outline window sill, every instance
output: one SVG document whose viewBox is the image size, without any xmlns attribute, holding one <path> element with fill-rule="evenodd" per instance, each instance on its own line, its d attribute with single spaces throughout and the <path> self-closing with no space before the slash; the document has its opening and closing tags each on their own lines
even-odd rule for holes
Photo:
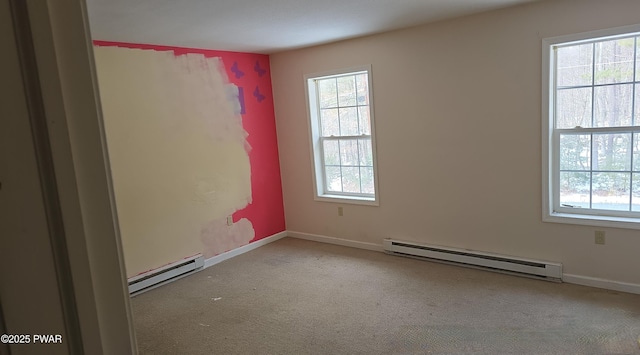
<svg viewBox="0 0 640 355">
<path fill-rule="evenodd" d="M 620 228 L 627 229 L 640 229 L 640 219 L 636 218 L 603 216 L 579 214 L 561 213 L 556 212 L 543 216 L 543 222 L 559 223 L 568 224 L 584 225 L 600 227 Z"/>
<path fill-rule="evenodd" d="M 320 195 L 315 197 L 315 201 L 349 204 L 363 205 L 374 206 L 379 206 L 379 201 L 375 198 L 362 197 L 356 196 L 334 195 L 328 194 Z"/>
</svg>

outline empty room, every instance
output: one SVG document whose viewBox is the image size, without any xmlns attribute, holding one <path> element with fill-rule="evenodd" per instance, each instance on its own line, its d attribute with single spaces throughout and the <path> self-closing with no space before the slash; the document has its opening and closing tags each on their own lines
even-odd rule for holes
<svg viewBox="0 0 640 355">
<path fill-rule="evenodd" d="M 8 335 L 0 349 L 11 354 L 361 354 L 640 354 L 640 15 L 638 0 L 460 0 L 226 1 L 77 0 L 67 4 L 8 1 L 3 10 L 7 17 L 6 46 L 17 49 L 6 69 L 22 96 L 2 95 L 9 127 L 0 137 L 5 143 L 0 189 L 3 219 L 1 270 L 14 270 L 17 263 L 33 265 L 11 275 L 3 271 L 0 310 L 0 333 Z M 43 343 L 40 335 L 60 335 L 61 342 Z"/>
</svg>

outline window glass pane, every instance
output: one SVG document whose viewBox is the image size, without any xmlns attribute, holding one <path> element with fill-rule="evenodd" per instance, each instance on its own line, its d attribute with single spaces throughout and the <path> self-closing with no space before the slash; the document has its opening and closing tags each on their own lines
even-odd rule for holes
<svg viewBox="0 0 640 355">
<path fill-rule="evenodd" d="M 592 99 L 591 88 L 581 88 L 575 89 L 558 90 L 557 95 L 556 109 L 557 121 L 557 128 L 573 128 L 577 126 L 585 127 L 591 127 L 592 103 Z"/>
<path fill-rule="evenodd" d="M 372 166 L 373 164 L 371 140 L 369 139 L 358 139 L 359 151 L 359 166 Z"/>
<path fill-rule="evenodd" d="M 355 77 L 357 89 L 357 105 L 369 105 L 368 84 L 368 74 L 360 74 Z"/>
<path fill-rule="evenodd" d="M 560 140 L 560 170 L 590 170 L 591 135 L 589 135 L 561 135 Z"/>
<path fill-rule="evenodd" d="M 630 147 L 631 141 L 631 133 L 627 134 L 593 134 L 593 158 L 592 162 L 593 170 L 626 171 L 630 170 L 631 162 L 631 151 Z"/>
<path fill-rule="evenodd" d="M 355 76 L 345 76 L 337 78 L 338 94 L 338 103 L 340 107 L 347 106 L 352 106 L 356 105 L 356 97 Z"/>
<path fill-rule="evenodd" d="M 637 37 L 635 38 L 636 42 L 636 74 L 635 72 L 636 77 L 635 81 L 640 81 L 640 37 Z"/>
<path fill-rule="evenodd" d="M 640 174 L 633 174 L 632 193 L 632 211 L 636 211 L 636 212 L 640 211 Z"/>
<path fill-rule="evenodd" d="M 369 106 L 360 106 L 358 108 L 359 130 L 359 134 L 364 134 L 369 135 L 371 134 L 370 121 L 370 117 Z"/>
<path fill-rule="evenodd" d="M 345 136 L 351 136 L 359 134 L 358 122 L 357 111 L 357 107 L 352 107 L 348 108 L 339 108 L 340 124 L 340 135 Z"/>
<path fill-rule="evenodd" d="M 375 197 L 374 180 L 373 151 L 372 122 L 369 80 L 369 73 L 365 70 L 310 79 L 315 84 L 308 87 L 310 95 L 314 96 L 309 106 L 313 109 L 310 113 L 311 120 L 317 120 L 311 124 L 313 143 L 315 165 L 320 167 L 315 176 L 318 187 L 318 196 L 349 199 L 359 196 Z"/>
<path fill-rule="evenodd" d="M 337 93 L 336 78 L 331 78 L 327 79 L 319 80 L 318 82 L 319 100 L 320 108 L 324 108 L 337 107 Z"/>
<path fill-rule="evenodd" d="M 633 38 L 627 38 L 600 42 L 595 44 L 595 84 L 620 83 L 633 81 L 633 68 L 634 42 Z"/>
<path fill-rule="evenodd" d="M 327 190 L 333 192 L 342 192 L 342 187 L 341 172 L 340 167 L 327 166 L 325 169 L 325 175 Z"/>
<path fill-rule="evenodd" d="M 564 172 L 560 172 L 560 204 L 576 207 L 589 208 L 590 198 L 589 199 L 590 185 L 590 173 Z"/>
<path fill-rule="evenodd" d="M 340 136 L 340 130 L 338 114 L 338 109 L 321 109 L 321 119 L 322 133 L 321 131 L 322 136 L 326 137 L 334 135 L 335 136 Z"/>
<path fill-rule="evenodd" d="M 592 208 L 597 209 L 618 210 L 629 211 L 630 201 L 630 174 L 626 173 L 593 173 L 593 178 L 592 187 L 593 191 L 592 200 Z"/>
<path fill-rule="evenodd" d="M 631 125 L 632 99 L 632 84 L 626 85 L 611 85 L 594 88 L 595 109 L 594 114 L 594 123 L 596 127 L 608 127 L 627 126 Z"/>
<path fill-rule="evenodd" d="M 556 88 L 553 94 L 553 129 L 594 128 L 588 133 L 572 134 L 554 131 L 550 138 L 559 133 L 559 141 L 555 141 L 549 158 L 555 163 L 550 174 L 560 179 L 550 187 L 554 190 L 554 198 L 566 207 L 576 207 L 575 213 L 580 213 L 580 208 L 613 211 L 608 215 L 621 216 L 616 211 L 640 211 L 640 132 L 636 133 L 623 129 L 616 130 L 608 128 L 640 126 L 640 83 L 633 83 L 640 80 L 640 36 L 635 38 L 597 39 L 595 43 L 561 46 L 555 50 L 555 67 L 551 77 L 555 82 Z"/>
<path fill-rule="evenodd" d="M 592 84 L 593 44 L 586 44 L 574 46 L 557 48 L 557 86 L 580 86 Z"/>
<path fill-rule="evenodd" d="M 346 166 L 358 166 L 358 145 L 356 139 L 343 140 L 339 140 L 340 148 L 340 153 L 341 165 Z"/>
<path fill-rule="evenodd" d="M 374 181 L 373 168 L 369 167 L 361 167 L 360 169 L 361 181 L 361 185 L 362 193 L 374 194 Z"/>
<path fill-rule="evenodd" d="M 323 140 L 323 147 L 324 161 L 325 165 L 340 165 L 340 161 L 339 146 L 338 141 L 334 140 Z"/>
<path fill-rule="evenodd" d="M 634 133 L 633 154 L 633 170 L 636 171 L 640 171 L 640 134 L 638 133 Z"/>
<path fill-rule="evenodd" d="M 342 178 L 343 192 L 356 193 L 360 193 L 360 184 L 359 167 L 346 167 L 342 166 Z"/>
<path fill-rule="evenodd" d="M 640 125 L 640 85 L 636 83 L 635 88 L 635 112 L 634 125 Z M 640 68 L 638 68 L 637 72 L 640 72 Z"/>
</svg>

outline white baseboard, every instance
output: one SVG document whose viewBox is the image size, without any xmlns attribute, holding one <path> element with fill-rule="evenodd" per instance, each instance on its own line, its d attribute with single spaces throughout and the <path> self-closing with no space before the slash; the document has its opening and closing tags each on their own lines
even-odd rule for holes
<svg viewBox="0 0 640 355">
<path fill-rule="evenodd" d="M 629 293 L 640 294 L 640 284 L 635 284 L 622 282 L 584 276 L 579 275 L 567 274 L 563 274 L 563 282 L 580 285 L 611 290 L 625 292 Z"/>
<path fill-rule="evenodd" d="M 205 269 L 221 262 L 250 251 L 262 246 L 270 243 L 285 237 L 289 234 L 285 231 L 283 231 L 270 236 L 248 244 L 243 246 L 209 258 L 204 261 L 203 269 Z"/>
<path fill-rule="evenodd" d="M 226 260 L 245 253 L 288 236 L 295 238 L 349 247 L 381 252 L 384 252 L 383 245 L 379 244 L 355 241 L 344 239 L 313 234 L 291 231 L 283 231 L 257 241 L 207 259 L 205 260 L 202 268 L 186 274 L 169 281 L 170 282 L 207 268 Z M 562 277 L 563 282 L 592 287 L 636 294 L 640 294 L 640 284 L 635 284 L 584 276 L 564 273 Z M 168 282 L 164 282 L 144 290 L 145 291 L 155 288 Z"/>
<path fill-rule="evenodd" d="M 291 231 L 287 231 L 287 235 L 290 237 L 307 240 L 326 243 L 369 250 L 383 252 L 383 248 L 382 244 L 378 244 L 363 242 L 355 241 L 320 235 Z"/>
<path fill-rule="evenodd" d="M 562 281 L 568 283 L 592 287 L 630 293 L 636 294 L 640 294 L 640 284 L 635 284 L 622 282 L 584 276 L 569 274 L 562 274 Z M 295 238 L 338 245 L 375 251 L 384 252 L 383 246 L 380 244 L 361 242 L 313 234 L 291 231 L 287 231 L 287 236 Z"/>
</svg>

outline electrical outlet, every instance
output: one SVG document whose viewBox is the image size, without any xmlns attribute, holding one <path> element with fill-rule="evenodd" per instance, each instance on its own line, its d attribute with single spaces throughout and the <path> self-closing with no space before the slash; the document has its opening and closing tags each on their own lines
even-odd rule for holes
<svg viewBox="0 0 640 355">
<path fill-rule="evenodd" d="M 232 216 L 228 216 L 226 220 L 227 227 L 228 226 L 234 225 L 233 224 L 233 220 Z"/>
<path fill-rule="evenodd" d="M 343 207 L 339 206 L 341 207 L 338 207 L 338 216 L 343 216 Z"/>
<path fill-rule="evenodd" d="M 603 231 L 595 231 L 595 244 L 602 245 L 606 244 L 605 243 L 605 232 Z"/>
</svg>

